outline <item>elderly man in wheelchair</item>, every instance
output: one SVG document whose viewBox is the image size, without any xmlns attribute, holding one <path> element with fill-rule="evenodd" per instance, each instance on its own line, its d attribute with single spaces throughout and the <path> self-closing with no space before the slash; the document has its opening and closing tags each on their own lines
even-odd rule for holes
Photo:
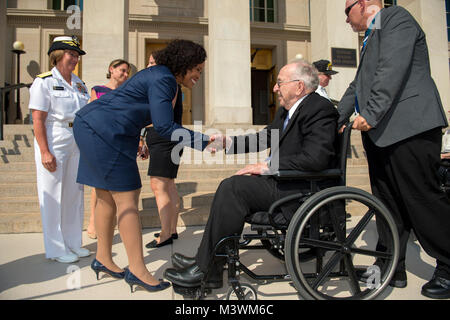
<svg viewBox="0 0 450 320">
<path fill-rule="evenodd" d="M 270 148 L 270 162 L 249 165 L 221 183 L 216 192 L 200 246 L 195 257 L 188 257 L 176 252 L 172 257 L 173 268 L 166 269 L 163 276 L 173 283 L 175 290 L 185 289 L 198 298 L 203 298 L 211 289 L 223 287 L 223 267 L 227 265 L 229 289 L 228 298 L 233 295 L 239 299 L 256 299 L 256 291 L 250 286 L 239 283 L 239 275 L 241 271 L 257 281 L 292 281 L 302 297 L 316 299 L 334 297 L 334 292 L 326 282 L 337 277 L 349 278 L 348 290 L 352 293 L 344 298 L 372 298 L 385 288 L 395 268 L 398 243 L 394 222 L 382 204 L 364 191 L 345 187 L 346 156 L 349 145 L 351 125 L 339 136 L 337 127 L 338 113 L 331 103 L 314 92 L 318 84 L 317 70 L 304 60 L 297 60 L 281 68 L 274 90 L 278 96 L 280 107 L 272 123 L 257 134 L 223 138 L 223 144 L 227 146 L 227 153 L 257 152 Z M 285 261 L 288 274 L 256 275 L 239 261 L 239 252 L 243 249 L 265 249 L 278 258 Z M 367 247 L 356 248 L 354 242 L 375 218 L 386 222 L 390 231 L 387 242 L 393 245 L 384 253 Z M 355 267 L 353 257 L 356 254 L 373 258 L 361 263 L 372 267 L 375 258 L 385 259 L 384 269 L 373 273 L 378 282 L 366 290 L 360 288 L 361 273 L 369 269 Z M 346 225 L 349 204 L 364 208 L 358 223 L 350 229 Z M 241 235 L 246 222 L 251 224 L 254 234 Z M 263 245 L 249 246 L 252 240 L 259 240 Z"/>
</svg>

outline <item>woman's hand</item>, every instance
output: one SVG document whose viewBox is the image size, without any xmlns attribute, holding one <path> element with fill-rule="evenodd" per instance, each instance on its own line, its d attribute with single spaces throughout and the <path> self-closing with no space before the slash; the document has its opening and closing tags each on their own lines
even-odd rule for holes
<svg viewBox="0 0 450 320">
<path fill-rule="evenodd" d="M 143 139 L 140 139 L 139 144 L 138 151 L 137 155 L 143 160 L 144 160 L 148 159 L 149 155 L 148 146 L 147 148 L 145 141 L 144 143 Z"/>
<path fill-rule="evenodd" d="M 226 148 L 231 145 L 232 141 L 231 138 L 221 134 L 215 134 L 210 136 L 210 139 L 207 147 L 206 150 L 212 153 L 222 150 Z"/>
<path fill-rule="evenodd" d="M 44 152 L 41 152 L 41 161 L 43 166 L 50 172 L 55 172 L 57 167 L 56 160 L 55 156 L 50 152 L 48 151 Z"/>
</svg>

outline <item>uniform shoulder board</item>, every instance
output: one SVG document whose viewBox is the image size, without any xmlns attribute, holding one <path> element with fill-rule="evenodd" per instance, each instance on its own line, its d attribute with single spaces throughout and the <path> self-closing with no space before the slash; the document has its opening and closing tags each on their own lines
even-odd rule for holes
<svg viewBox="0 0 450 320">
<path fill-rule="evenodd" d="M 36 76 L 43 79 L 44 78 L 48 78 L 46 77 L 52 76 L 52 72 L 50 71 L 43 73 Z"/>
</svg>

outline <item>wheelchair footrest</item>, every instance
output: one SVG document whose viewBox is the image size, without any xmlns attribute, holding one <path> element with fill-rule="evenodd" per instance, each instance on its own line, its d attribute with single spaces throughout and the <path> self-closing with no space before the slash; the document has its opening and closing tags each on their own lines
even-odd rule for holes
<svg viewBox="0 0 450 320">
<path fill-rule="evenodd" d="M 252 224 L 251 226 L 251 230 L 254 231 L 260 231 L 262 232 L 270 230 L 275 230 L 273 226 L 271 225 L 256 224 Z"/>
</svg>

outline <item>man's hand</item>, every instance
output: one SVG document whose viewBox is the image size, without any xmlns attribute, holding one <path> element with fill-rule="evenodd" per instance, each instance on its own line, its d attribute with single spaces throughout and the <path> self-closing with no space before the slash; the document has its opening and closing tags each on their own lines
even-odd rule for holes
<svg viewBox="0 0 450 320">
<path fill-rule="evenodd" d="M 246 174 L 253 175 L 262 175 L 269 172 L 268 164 L 266 163 L 256 163 L 258 164 L 254 164 L 248 165 L 244 168 L 235 173 L 235 175 L 248 175 Z"/>
<path fill-rule="evenodd" d="M 207 147 L 206 146 L 206 150 L 212 153 L 219 151 L 224 149 L 230 145 L 232 141 L 231 138 L 221 134 L 210 135 L 210 140 Z"/>
<path fill-rule="evenodd" d="M 357 130 L 364 131 L 368 131 L 373 128 L 367 123 L 366 119 L 359 115 L 354 120 L 352 128 Z"/>
</svg>

